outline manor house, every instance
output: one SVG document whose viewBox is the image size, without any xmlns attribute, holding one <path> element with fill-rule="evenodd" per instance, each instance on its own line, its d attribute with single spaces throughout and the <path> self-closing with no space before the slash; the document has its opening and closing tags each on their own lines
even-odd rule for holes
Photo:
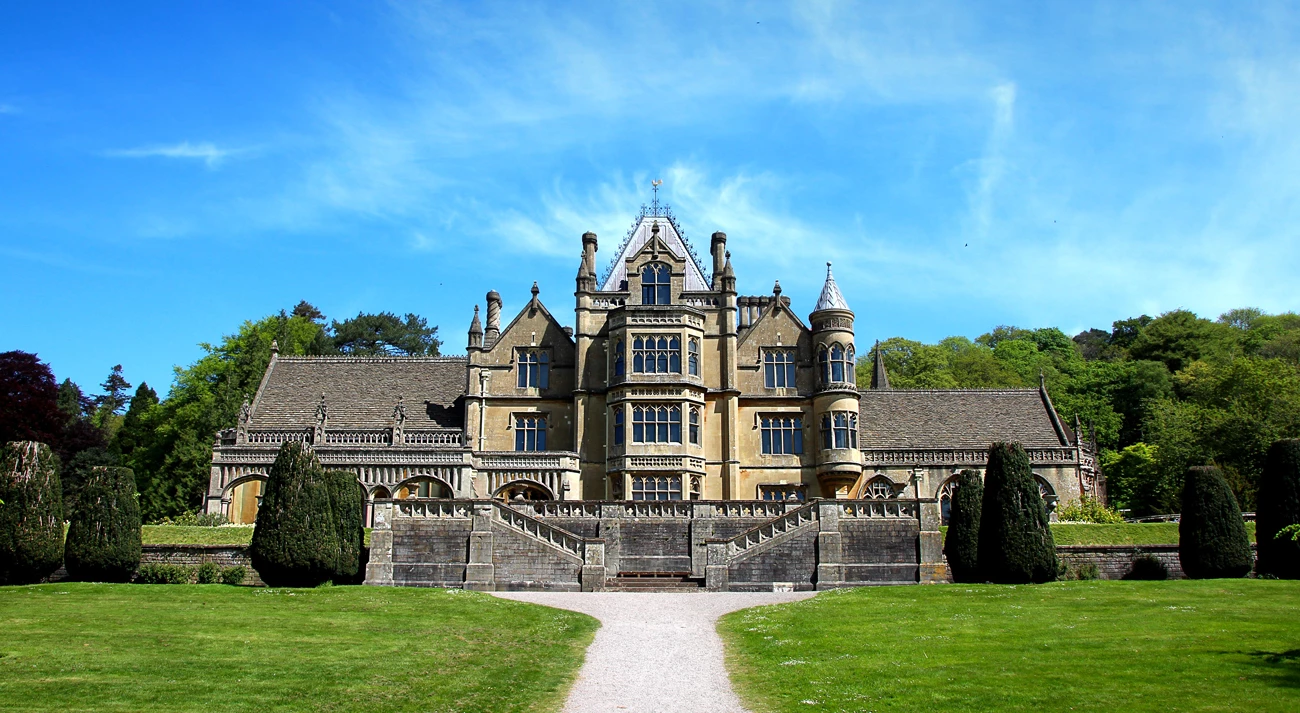
<svg viewBox="0 0 1300 713">
<path fill-rule="evenodd" d="M 536 282 L 503 326 L 504 299 L 496 290 L 487 293 L 484 315 L 475 306 L 464 357 L 281 356 L 275 351 L 255 396 L 242 410 L 237 426 L 217 434 L 206 511 L 225 513 L 234 522 L 252 522 L 267 470 L 283 441 L 309 441 L 326 467 L 354 470 L 370 502 L 411 499 L 496 499 L 500 501 L 801 501 L 814 498 L 937 501 L 944 517 L 956 470 L 982 467 L 993 441 L 1019 441 L 1030 454 L 1041 493 L 1050 506 L 1089 494 L 1104 496 L 1092 445 L 1058 416 L 1046 389 L 893 390 L 878 352 L 867 377 L 859 378 L 856 318 L 827 265 L 826 280 L 804 320 L 778 282 L 768 294 L 742 295 L 724 232 L 712 233 L 707 273 L 670 212 L 654 207 L 642 211 L 600 275 L 596 234 L 583 234 L 570 328 L 549 309 Z"/>
</svg>

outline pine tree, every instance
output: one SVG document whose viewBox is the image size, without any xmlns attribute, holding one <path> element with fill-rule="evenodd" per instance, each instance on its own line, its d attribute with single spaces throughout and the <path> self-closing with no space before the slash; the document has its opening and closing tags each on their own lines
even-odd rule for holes
<svg viewBox="0 0 1300 713">
<path fill-rule="evenodd" d="M 269 472 L 256 523 L 250 551 L 253 567 L 269 586 L 316 586 L 335 577 L 339 568 L 339 531 L 332 503 L 328 477 L 311 449 L 303 442 L 291 441 L 283 444 Z"/>
<path fill-rule="evenodd" d="M 978 472 L 964 469 L 959 475 L 952 498 L 951 509 L 944 550 L 954 581 L 964 583 L 981 581 L 978 565 L 979 534 L 984 487 Z"/>
<path fill-rule="evenodd" d="M 134 474 L 129 468 L 110 466 L 92 467 L 83 485 L 70 521 L 67 537 L 66 566 L 71 577 L 82 581 L 125 582 L 131 579 L 139 565 L 141 554 L 141 519 Z"/>
<path fill-rule="evenodd" d="M 978 567 L 982 578 L 997 583 L 1039 583 L 1055 580 L 1057 572 L 1057 560 L 1047 512 L 1033 477 L 1029 458 L 1019 443 L 994 443 L 990 449 L 986 470 L 978 542 Z"/>
<path fill-rule="evenodd" d="M 1300 579 L 1300 544 L 1288 537 L 1277 538 L 1277 533 L 1287 526 L 1300 523 L 1300 439 L 1274 441 L 1269 450 L 1259 484 L 1256 523 L 1256 535 L 1258 546 L 1257 572 L 1289 579 Z"/>
<path fill-rule="evenodd" d="M 8 442 L 0 455 L 0 506 L 0 584 L 25 584 L 39 581 L 54 572 L 63 561 L 64 551 L 62 496 L 56 458 L 47 444 L 31 441 Z"/>
<path fill-rule="evenodd" d="M 335 516 L 338 530 L 339 556 L 333 579 L 335 583 L 359 583 L 361 557 L 364 544 L 364 498 L 355 473 L 344 471 L 327 471 L 330 493 L 330 505 Z"/>
<path fill-rule="evenodd" d="M 1193 579 L 1243 577 L 1251 571 L 1254 558 L 1238 503 L 1219 468 L 1214 466 L 1198 466 L 1189 468 L 1184 480 L 1179 528 L 1179 555 L 1184 574 Z"/>
</svg>

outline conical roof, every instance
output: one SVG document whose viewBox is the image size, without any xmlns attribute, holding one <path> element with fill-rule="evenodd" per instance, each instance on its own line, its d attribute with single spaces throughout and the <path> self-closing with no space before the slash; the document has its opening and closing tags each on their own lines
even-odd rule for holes
<svg viewBox="0 0 1300 713">
<path fill-rule="evenodd" d="M 834 279 L 831 269 L 831 263 L 827 262 L 827 274 L 825 282 L 819 298 L 816 304 L 814 311 L 820 311 L 829 309 L 850 310 Z"/>
</svg>

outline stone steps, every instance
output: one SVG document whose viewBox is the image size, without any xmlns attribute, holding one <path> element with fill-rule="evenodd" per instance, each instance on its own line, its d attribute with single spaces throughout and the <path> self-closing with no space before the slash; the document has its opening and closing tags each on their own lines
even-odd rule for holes
<svg viewBox="0 0 1300 713">
<path fill-rule="evenodd" d="M 689 572 L 655 573 L 638 572 L 620 572 L 616 577 L 606 581 L 606 591 L 623 592 L 664 593 L 703 591 L 703 581 L 698 578 L 692 578 Z"/>
</svg>

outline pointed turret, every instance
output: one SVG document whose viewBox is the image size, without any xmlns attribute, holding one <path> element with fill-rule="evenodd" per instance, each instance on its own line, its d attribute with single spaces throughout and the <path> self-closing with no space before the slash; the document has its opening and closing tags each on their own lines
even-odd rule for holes
<svg viewBox="0 0 1300 713">
<path fill-rule="evenodd" d="M 873 350 L 874 358 L 872 377 L 870 385 L 871 389 L 883 390 L 887 390 L 891 388 L 889 382 L 887 370 L 886 370 L 878 339 Z"/>
<path fill-rule="evenodd" d="M 830 309 L 850 310 L 834 279 L 831 268 L 831 263 L 827 261 L 827 274 L 823 288 L 815 307 L 814 312 Z"/>
<path fill-rule="evenodd" d="M 484 332 L 479 315 L 479 306 L 475 304 L 473 317 L 468 334 L 468 344 L 469 348 L 481 348 L 483 345 L 483 338 Z"/>
</svg>

